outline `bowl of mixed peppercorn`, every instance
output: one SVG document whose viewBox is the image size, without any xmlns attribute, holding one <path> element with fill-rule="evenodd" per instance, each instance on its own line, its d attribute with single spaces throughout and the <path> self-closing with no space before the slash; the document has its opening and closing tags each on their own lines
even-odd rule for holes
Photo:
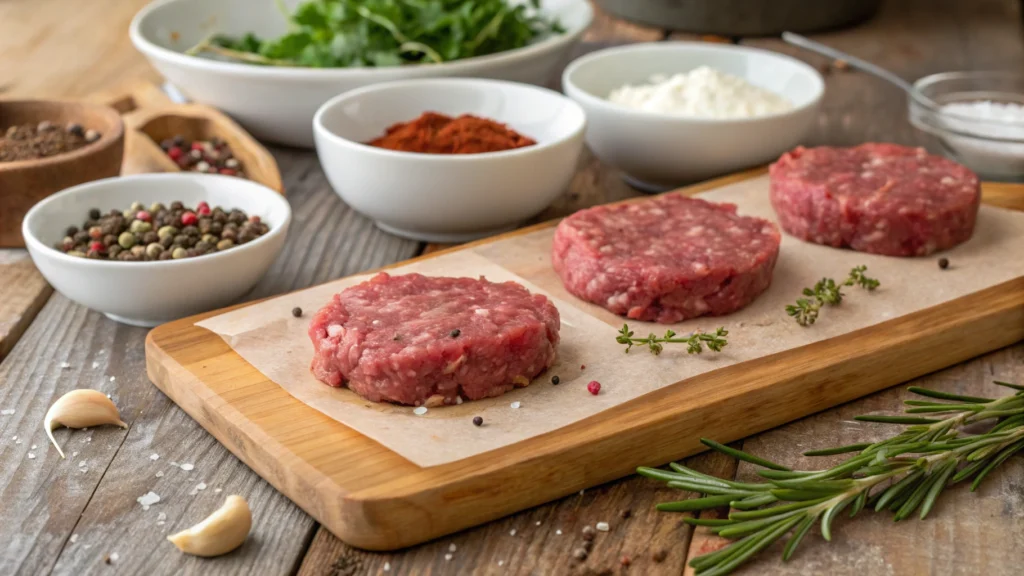
<svg viewBox="0 0 1024 576">
<path fill-rule="evenodd" d="M 282 195 L 260 184 L 233 176 L 187 173 L 141 175 L 107 179 L 76 186 L 45 199 L 28 212 L 21 228 L 35 265 L 51 285 L 72 300 L 128 324 L 150 326 L 228 305 L 250 292 L 281 252 L 291 217 L 290 206 Z"/>
<path fill-rule="evenodd" d="M 123 153 L 124 129 L 121 118 L 116 110 L 102 105 L 80 102 L 28 100 L 0 102 L 0 248 L 25 246 L 21 231 L 22 218 L 35 203 L 55 192 L 84 182 L 115 176 L 120 172 Z"/>
</svg>

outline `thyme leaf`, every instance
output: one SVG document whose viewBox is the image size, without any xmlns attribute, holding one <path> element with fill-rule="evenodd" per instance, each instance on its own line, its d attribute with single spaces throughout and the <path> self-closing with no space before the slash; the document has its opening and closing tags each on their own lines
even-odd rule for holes
<svg viewBox="0 0 1024 576">
<path fill-rule="evenodd" d="M 930 513 L 938 497 L 949 486 L 970 479 L 972 492 L 990 472 L 1015 454 L 1024 452 L 1024 386 L 1013 395 L 995 399 L 961 396 L 911 386 L 909 391 L 920 396 L 953 402 L 908 400 L 909 412 L 925 406 L 950 415 L 942 419 L 872 415 L 857 418 L 861 421 L 885 422 L 907 425 L 904 431 L 885 440 L 805 453 L 810 456 L 849 453 L 853 455 L 831 468 L 812 471 L 789 471 L 780 465 L 706 439 L 701 441 L 711 449 L 768 468 L 758 473 L 769 482 L 757 484 L 720 480 L 672 462 L 671 471 L 642 467 L 637 469 L 638 474 L 702 495 L 698 498 L 657 504 L 657 510 L 693 512 L 728 505 L 732 508 L 727 520 L 684 519 L 688 524 L 709 527 L 712 532 L 736 540 L 721 550 L 692 559 L 690 563 L 697 575 L 725 575 L 751 560 L 757 554 L 788 533 L 793 533 L 784 549 L 783 560 L 789 560 L 813 523 L 819 522 L 823 539 L 832 540 L 832 524 L 848 506 L 850 518 L 864 510 L 891 511 L 896 522 L 917 514 L 922 520 Z M 987 420 L 996 422 L 986 433 L 964 433 L 964 427 Z M 861 280 L 851 275 L 852 283 L 861 285 Z"/>
<path fill-rule="evenodd" d="M 659 337 L 652 333 L 645 337 L 636 337 L 625 323 L 616 338 L 617 342 L 626 346 L 625 350 L 627 354 L 634 345 L 646 345 L 652 354 L 659 355 L 663 350 L 663 343 L 681 343 L 687 345 L 687 353 L 692 354 L 699 354 L 703 352 L 705 346 L 712 351 L 719 352 L 728 344 L 726 337 L 729 333 L 724 327 L 720 327 L 713 333 L 706 333 L 698 331 L 688 336 L 677 337 L 677 333 L 670 329 L 666 330 L 664 336 Z"/>
<path fill-rule="evenodd" d="M 821 308 L 826 305 L 834 306 L 840 304 L 845 296 L 842 292 L 842 288 L 846 286 L 859 286 L 865 290 L 872 291 L 880 285 L 879 281 L 864 275 L 868 268 L 862 265 L 851 269 L 848 278 L 838 285 L 835 280 L 830 278 L 822 278 L 811 288 L 804 288 L 802 294 L 808 298 L 799 298 L 795 304 L 786 305 L 785 312 L 793 318 L 802 326 L 808 326 L 814 324 L 818 317 Z"/>
</svg>

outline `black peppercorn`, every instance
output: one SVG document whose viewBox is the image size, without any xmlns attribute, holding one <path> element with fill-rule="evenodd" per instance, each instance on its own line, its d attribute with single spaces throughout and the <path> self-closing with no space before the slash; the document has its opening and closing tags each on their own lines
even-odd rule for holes
<svg viewBox="0 0 1024 576">
<path fill-rule="evenodd" d="M 78 228 L 74 226 L 71 226 L 67 228 L 65 232 L 65 236 L 68 236 L 73 237 L 78 232 Z"/>
<path fill-rule="evenodd" d="M 92 220 L 98 220 L 101 216 L 100 210 L 96 208 L 93 208 L 89 210 L 89 218 Z"/>
<path fill-rule="evenodd" d="M 551 378 L 551 382 L 553 385 L 557 385 L 560 383 L 560 379 L 558 375 L 553 375 Z"/>
<path fill-rule="evenodd" d="M 449 334 L 452 338 L 456 338 L 460 336 L 462 330 L 458 329 L 453 329 Z"/>
<path fill-rule="evenodd" d="M 949 261 L 947 258 L 943 257 L 938 260 L 938 264 L 939 268 L 944 270 L 948 268 L 949 266 Z"/>
<path fill-rule="evenodd" d="M 293 316 L 293 317 L 297 318 L 301 317 L 303 312 L 301 308 L 299 307 L 294 307 L 291 312 Z"/>
<path fill-rule="evenodd" d="M 474 425 L 478 427 L 483 425 L 483 421 L 482 417 L 478 416 L 475 416 L 472 421 Z"/>
<path fill-rule="evenodd" d="M 172 211 L 183 210 L 184 206 L 182 202 L 178 201 L 175 201 L 170 203 L 170 208 Z"/>
</svg>

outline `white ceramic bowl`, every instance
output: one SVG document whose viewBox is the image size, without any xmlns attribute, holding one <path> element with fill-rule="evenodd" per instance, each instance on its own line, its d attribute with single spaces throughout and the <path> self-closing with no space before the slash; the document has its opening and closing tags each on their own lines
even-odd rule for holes
<svg viewBox="0 0 1024 576">
<path fill-rule="evenodd" d="M 587 144 L 601 160 L 624 171 L 628 181 L 644 189 L 663 189 L 724 174 L 770 161 L 801 142 L 813 126 L 824 90 L 824 81 L 815 69 L 791 57 L 768 51 L 740 46 L 683 42 L 660 42 L 605 49 L 582 57 L 569 65 L 562 76 L 565 93 L 584 107 L 588 117 Z M 770 90 L 788 99 L 795 106 L 787 112 L 752 118 L 734 119 L 712 119 L 690 118 L 633 110 L 606 100 L 610 93 L 622 85 L 647 83 L 652 75 L 685 73 L 704 65 L 743 78 L 751 84 Z"/>
<path fill-rule="evenodd" d="M 405 80 L 371 86 L 342 94 L 323 105 L 313 120 L 318 156 L 332 187 L 348 205 L 375 220 L 380 228 L 405 237 L 432 242 L 462 242 L 510 229 L 549 206 L 567 187 L 575 171 L 582 148 L 586 118 L 580 106 L 555 91 L 528 85 L 494 80 L 467 79 Z M 362 144 L 382 134 L 390 125 L 415 119 L 427 110 L 452 115 L 471 114 L 499 121 L 538 142 L 534 145 L 507 151 L 464 155 L 438 155 L 391 151 Z"/>
<path fill-rule="evenodd" d="M 240 35 L 251 31 L 263 37 L 276 37 L 286 32 L 287 23 L 273 0 L 160 0 L 142 8 L 131 24 L 130 35 L 134 44 L 160 73 L 192 100 L 218 108 L 232 116 L 259 139 L 297 146 L 312 147 L 311 119 L 320 105 L 338 93 L 379 82 L 416 78 L 461 76 L 503 79 L 544 85 L 552 79 L 593 18 L 592 8 L 586 0 L 543 0 L 541 10 L 546 16 L 558 18 L 567 32 L 542 39 L 526 47 L 501 53 L 433 65 L 415 65 L 387 68 L 353 68 L 319 69 L 257 66 L 190 56 L 183 53 L 213 32 Z M 284 0 L 290 10 L 302 0 Z"/>
<path fill-rule="evenodd" d="M 105 179 L 73 187 L 53 195 L 35 205 L 24 218 L 22 232 L 35 265 L 51 285 L 71 300 L 102 313 L 117 321 L 138 326 L 151 326 L 231 304 L 252 289 L 282 250 L 291 217 L 290 205 L 281 194 L 259 184 L 236 177 L 187 173 L 130 176 Z M 176 200 L 193 207 L 205 199 L 211 206 L 242 209 L 250 215 L 257 215 L 270 227 L 269 232 L 253 241 L 226 251 L 187 259 L 150 262 L 128 262 L 97 260 L 69 256 L 53 248 L 68 226 L 80 225 L 91 207 L 103 210 L 127 206 L 136 201 L 149 205 L 156 202 L 167 204 Z"/>
</svg>

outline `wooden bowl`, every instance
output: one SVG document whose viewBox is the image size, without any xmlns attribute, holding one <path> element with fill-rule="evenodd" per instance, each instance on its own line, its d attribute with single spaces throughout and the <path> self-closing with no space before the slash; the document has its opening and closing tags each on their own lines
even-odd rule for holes
<svg viewBox="0 0 1024 576">
<path fill-rule="evenodd" d="M 82 102 L 28 100 L 24 101 L 0 101 L 0 130 L 5 131 L 9 126 L 28 123 L 38 123 L 46 120 L 58 125 L 77 122 L 87 130 L 91 129 L 100 132 L 102 138 L 75 151 L 41 159 L 10 162 L 0 162 L 0 247 L 25 247 L 21 232 L 21 222 L 28 210 L 40 200 L 65 188 L 91 181 L 119 175 L 124 149 L 124 124 L 117 111 L 107 106 Z"/>
</svg>

